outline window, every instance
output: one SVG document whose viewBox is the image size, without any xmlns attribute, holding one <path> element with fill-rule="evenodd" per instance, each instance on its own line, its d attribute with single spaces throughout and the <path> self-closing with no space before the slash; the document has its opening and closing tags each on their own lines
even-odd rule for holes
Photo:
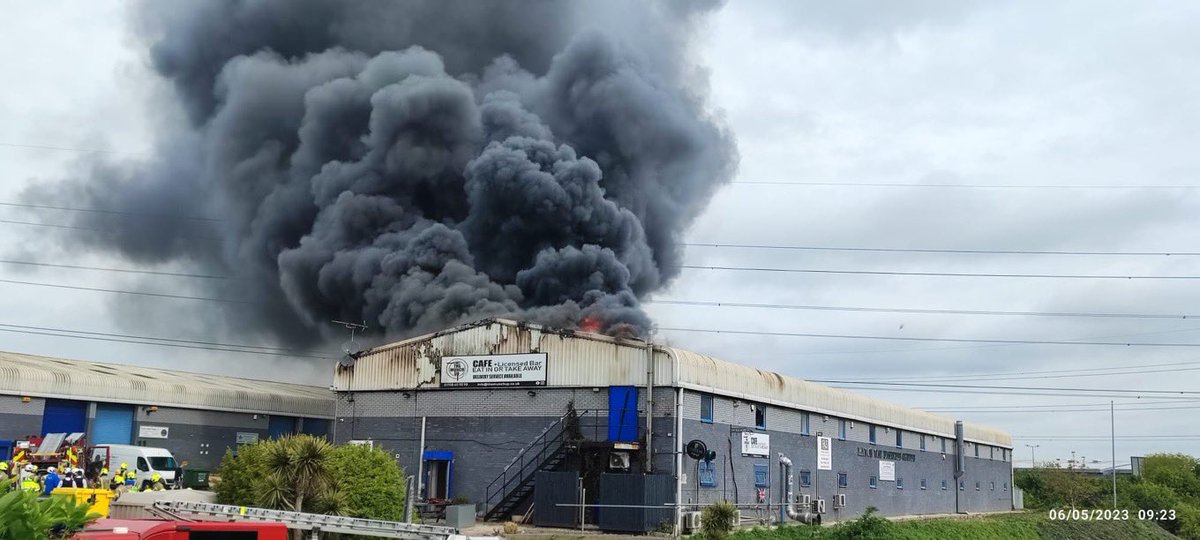
<svg viewBox="0 0 1200 540">
<path fill-rule="evenodd" d="M 920 489 L 923 490 L 927 490 L 927 483 L 926 479 L 921 479 L 920 482 Z"/>
<path fill-rule="evenodd" d="M 897 477 L 896 480 L 896 488 L 901 490 L 904 489 L 904 485 L 903 478 L 901 477 Z"/>
<path fill-rule="evenodd" d="M 847 421 L 843 419 L 839 420 L 838 435 L 839 440 L 846 440 L 847 436 Z"/>
<path fill-rule="evenodd" d="M 959 487 L 960 491 L 965 491 L 965 481 L 960 481 Z"/>
<path fill-rule="evenodd" d="M 942 480 L 941 483 L 941 490 L 947 490 L 948 488 L 948 484 L 946 480 Z"/>
<path fill-rule="evenodd" d="M 926 448 L 926 435 L 922 434 L 920 436 L 919 434 L 920 442 L 920 450 L 925 452 Z"/>
<path fill-rule="evenodd" d="M 870 476 L 869 481 L 869 487 L 872 489 L 876 489 L 878 486 L 878 481 L 876 476 Z"/>
<path fill-rule="evenodd" d="M 146 459 L 143 457 L 138 457 L 136 466 L 138 471 L 150 471 L 149 466 Z"/>
<path fill-rule="evenodd" d="M 704 460 L 700 460 L 698 463 L 698 473 L 699 485 L 702 487 L 717 487 L 716 474 L 716 463 Z"/>
<path fill-rule="evenodd" d="M 994 450 L 996 449 L 993 447 L 989 447 L 989 459 L 995 459 Z"/>
<path fill-rule="evenodd" d="M 876 444 L 876 426 L 870 424 L 869 429 L 869 443 L 873 445 Z"/>
<path fill-rule="evenodd" d="M 761 404 L 757 404 L 754 406 L 755 418 L 755 424 L 756 428 L 761 429 L 766 429 L 766 406 Z"/>
<path fill-rule="evenodd" d="M 903 448 L 903 431 L 897 428 L 896 435 L 896 448 Z"/>
<path fill-rule="evenodd" d="M 799 481 L 801 487 L 811 487 L 811 472 L 807 470 L 800 470 L 799 473 Z"/>
<path fill-rule="evenodd" d="M 705 395 L 701 394 L 700 413 L 700 418 L 703 423 L 713 423 L 714 396 L 710 395 Z"/>
<path fill-rule="evenodd" d="M 977 481 L 976 484 L 975 489 L 976 487 L 976 491 L 981 491 L 981 482 Z"/>
<path fill-rule="evenodd" d="M 1008 483 L 1006 481 L 1003 485 L 1003 491 L 1007 491 L 1008 487 Z"/>
<path fill-rule="evenodd" d="M 980 445 L 976 444 L 974 446 L 974 457 L 978 458 L 980 454 L 979 450 L 979 446 Z"/>
<path fill-rule="evenodd" d="M 754 464 L 755 484 L 756 487 L 767 487 L 769 484 L 769 480 L 768 465 L 764 464 Z"/>
<path fill-rule="evenodd" d="M 944 438 L 940 438 L 941 448 L 941 453 L 945 454 L 947 452 L 946 439 Z"/>
<path fill-rule="evenodd" d="M 838 472 L 838 488 L 848 488 L 848 473 L 844 472 Z"/>
<path fill-rule="evenodd" d="M 801 422 L 800 433 L 803 435 L 810 435 L 810 413 L 805 412 L 801 414 Z"/>
<path fill-rule="evenodd" d="M 990 483 L 990 491 L 994 491 L 995 487 L 995 483 L 996 482 L 992 481 Z"/>
</svg>

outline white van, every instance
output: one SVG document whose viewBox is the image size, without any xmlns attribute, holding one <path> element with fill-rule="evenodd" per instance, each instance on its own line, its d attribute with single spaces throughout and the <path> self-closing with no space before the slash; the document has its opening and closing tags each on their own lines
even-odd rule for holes
<svg viewBox="0 0 1200 540">
<path fill-rule="evenodd" d="M 176 480 L 175 476 L 178 465 L 170 451 L 161 448 L 127 445 L 109 444 L 94 446 L 92 452 L 92 460 L 100 459 L 110 472 L 110 477 L 116 473 L 122 463 L 126 463 L 131 471 L 136 471 L 136 485 L 140 487 L 144 483 L 150 480 L 152 474 L 157 472 L 166 484 L 173 486 Z"/>
</svg>

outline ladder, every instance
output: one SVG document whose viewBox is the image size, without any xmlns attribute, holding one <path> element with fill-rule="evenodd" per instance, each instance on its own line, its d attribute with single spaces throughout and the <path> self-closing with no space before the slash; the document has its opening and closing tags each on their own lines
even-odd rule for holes
<svg viewBox="0 0 1200 540">
<path fill-rule="evenodd" d="M 254 521 L 282 523 L 289 529 L 309 531 L 313 540 L 318 540 L 321 533 L 334 533 L 411 540 L 466 540 L 465 536 L 459 535 L 457 529 L 445 526 L 427 525 L 287 511 L 188 501 L 155 501 L 152 508 L 158 513 L 180 520 L 183 515 L 200 516 L 230 521 Z"/>
</svg>

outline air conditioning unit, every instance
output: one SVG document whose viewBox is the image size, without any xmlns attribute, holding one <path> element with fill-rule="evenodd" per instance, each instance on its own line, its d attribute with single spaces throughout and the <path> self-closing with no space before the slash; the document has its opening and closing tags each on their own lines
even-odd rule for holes
<svg viewBox="0 0 1200 540">
<path fill-rule="evenodd" d="M 846 508 L 846 494 L 837 494 L 835 500 L 835 508 Z"/>
<path fill-rule="evenodd" d="M 609 468 L 613 470 L 630 470 L 630 456 L 628 452 L 613 452 L 609 454 Z"/>
<path fill-rule="evenodd" d="M 803 494 L 799 496 L 799 501 L 802 507 L 807 508 L 811 507 L 811 495 L 807 494 Z"/>
<path fill-rule="evenodd" d="M 822 514 L 826 513 L 826 503 L 825 499 L 816 499 L 815 504 L 816 514 Z"/>
<path fill-rule="evenodd" d="M 685 528 L 690 531 L 698 531 L 701 527 L 701 512 L 688 512 L 684 514 Z"/>
</svg>

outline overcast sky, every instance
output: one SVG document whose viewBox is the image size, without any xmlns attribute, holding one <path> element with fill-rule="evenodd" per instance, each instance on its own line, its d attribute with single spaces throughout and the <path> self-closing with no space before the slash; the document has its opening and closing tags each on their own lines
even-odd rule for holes
<svg viewBox="0 0 1200 540">
<path fill-rule="evenodd" d="M 1198 185 L 1200 108 L 1197 102 L 1200 6 L 1185 1 L 1132 5 L 1100 2 L 894 3 L 759 1 L 725 5 L 698 38 L 699 54 L 711 71 L 711 102 L 735 134 L 741 159 L 735 183 L 722 189 L 687 235 L 688 243 L 1019 251 L 1200 252 L 1200 189 L 1038 189 L 769 185 L 764 182 L 1014 185 Z M 802 378 L 1200 392 L 1200 349 L 1189 347 L 1007 344 L 873 340 L 701 333 L 666 328 L 917 338 L 1200 344 L 1200 320 L 891 313 L 652 304 L 647 308 L 660 328 L 657 340 Z M 155 130 L 180 113 L 151 106 L 168 88 L 149 71 L 141 44 L 130 37 L 125 9 L 120 2 L 10 2 L 0 41 L 0 202 L 14 202 L 25 185 L 70 175 L 89 149 L 136 161 L 151 150 Z M 1183 279 L 1073 279 L 813 274 L 689 269 L 655 300 L 882 308 L 1186 315 L 1199 313 L 1200 281 Z M 897 253 L 694 247 L 687 248 L 687 265 L 901 272 L 1154 276 L 1199 276 L 1198 257 Z M 1018 461 L 1030 459 L 1027 444 L 1038 444 L 1038 459 L 1069 458 L 1072 452 L 1109 464 L 1108 396 L 1043 396 L 863 390 L 875 396 L 998 427 L 1013 433 Z M 106 293 L 0 283 L 0 324 L 227 342 L 248 342 L 199 322 L 187 301 L 170 299 L 138 322 Z M 91 360 L 149 365 L 328 384 L 329 365 L 268 357 L 0 332 L 0 349 Z M 1117 461 L 1158 450 L 1200 453 L 1199 403 L 1151 392 L 1116 400 Z M 4 259 L 129 268 L 121 259 L 63 249 L 52 229 L 13 222 L 68 223 L 62 212 L 0 206 L 0 251 Z M 0 278 L 112 289 L 133 286 L 132 277 L 118 274 L 2 264 Z M 1120 375 L 1012 379 L 999 373 L 1122 368 Z M 188 280 L 164 276 L 158 292 L 187 292 Z"/>
</svg>

